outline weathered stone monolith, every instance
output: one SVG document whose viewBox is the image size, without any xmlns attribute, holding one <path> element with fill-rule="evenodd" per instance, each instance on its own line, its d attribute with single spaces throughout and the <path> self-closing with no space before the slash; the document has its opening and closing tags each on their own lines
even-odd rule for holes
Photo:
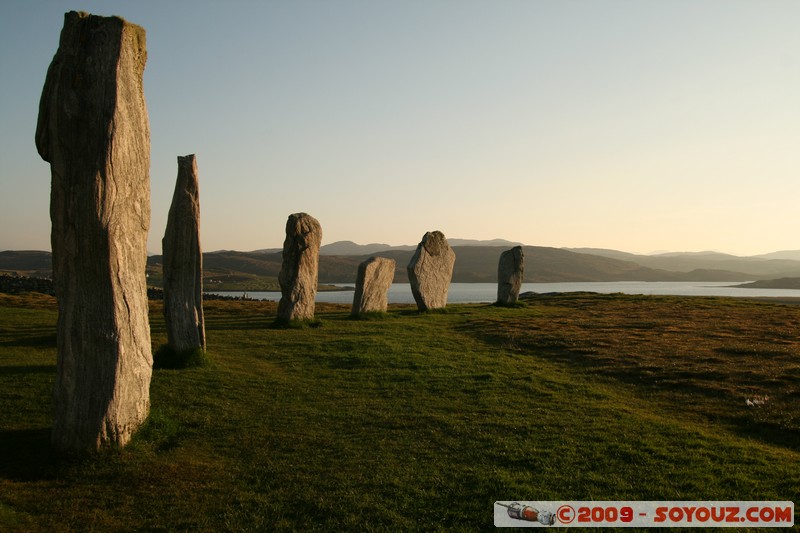
<svg viewBox="0 0 800 533">
<path fill-rule="evenodd" d="M 200 215 L 198 173 L 195 155 L 178 156 L 178 176 L 164 236 L 162 240 L 164 311 L 169 346 L 173 351 L 180 353 L 197 349 L 205 349 L 205 337 L 203 307 L 202 268 L 202 256 L 199 231 Z"/>
<path fill-rule="evenodd" d="M 455 261 L 455 253 L 450 247 L 443 233 L 435 231 L 426 233 L 417 247 L 407 268 L 412 293 L 420 311 L 424 311 L 445 307 Z"/>
<path fill-rule="evenodd" d="M 521 246 L 517 246 L 509 250 L 503 252 L 500 257 L 498 267 L 498 281 L 497 304 L 502 305 L 512 305 L 517 302 L 522 283 L 524 270 L 524 254 Z"/>
<path fill-rule="evenodd" d="M 59 311 L 57 330 L 58 349 L 52 442 L 61 451 L 95 450 L 106 445 L 125 445 L 148 415 L 152 360 L 146 284 L 146 243 L 150 220 L 150 134 L 142 81 L 146 59 L 145 30 L 116 17 L 102 17 L 70 11 L 66 16 L 57 51 L 48 70 L 41 98 L 36 134 L 37 151 L 51 166 L 51 203 L 53 276 Z"/>
<path fill-rule="evenodd" d="M 286 226 L 286 237 L 284 242 L 282 263 L 279 279 L 282 295 L 278 307 L 278 322 L 288 322 L 298 320 L 310 320 L 314 318 L 316 293 L 318 282 L 318 272 L 319 250 L 322 238 L 322 230 L 318 221 L 313 217 L 305 213 L 289 215 Z"/>
<path fill-rule="evenodd" d="M 385 312 L 388 308 L 388 292 L 394 277 L 396 263 L 393 259 L 378 257 L 371 257 L 359 265 L 357 275 L 356 286 L 351 314 L 356 316 L 362 313 L 375 312 Z"/>
</svg>

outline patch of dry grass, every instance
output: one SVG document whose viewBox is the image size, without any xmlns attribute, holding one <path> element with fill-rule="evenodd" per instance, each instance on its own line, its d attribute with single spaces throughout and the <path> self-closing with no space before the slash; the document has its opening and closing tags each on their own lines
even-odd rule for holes
<svg viewBox="0 0 800 533">
<path fill-rule="evenodd" d="M 800 450 L 800 307 L 731 299 L 576 294 L 543 297 L 533 301 L 539 313 L 477 318 L 467 326 L 478 335 L 517 353 L 534 355 L 565 363 L 584 372 L 586 379 L 609 378 L 635 387 L 639 394 L 651 400 L 656 399 L 679 416 L 694 416 L 710 422 L 720 423 L 742 434 L 767 442 L 780 443 Z"/>
</svg>

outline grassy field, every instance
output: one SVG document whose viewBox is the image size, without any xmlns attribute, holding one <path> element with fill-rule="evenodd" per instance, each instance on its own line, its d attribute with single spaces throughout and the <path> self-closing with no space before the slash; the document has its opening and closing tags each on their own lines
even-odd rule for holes
<svg viewBox="0 0 800 533">
<path fill-rule="evenodd" d="M 418 314 L 412 307 L 394 306 L 386 316 L 353 321 L 346 306 L 320 305 L 315 327 L 274 328 L 275 304 L 262 302 L 207 302 L 206 325 L 212 367 L 153 372 L 151 418 L 129 447 L 83 458 L 61 459 L 49 453 L 51 394 L 55 373 L 55 303 L 45 296 L 0 296 L 0 531 L 183 531 L 492 530 L 495 500 L 800 500 L 800 307 L 728 299 L 575 294 L 539 297 L 520 309 L 472 305 L 449 306 L 445 313 Z M 154 347 L 166 342 L 160 304 L 150 303 Z"/>
</svg>

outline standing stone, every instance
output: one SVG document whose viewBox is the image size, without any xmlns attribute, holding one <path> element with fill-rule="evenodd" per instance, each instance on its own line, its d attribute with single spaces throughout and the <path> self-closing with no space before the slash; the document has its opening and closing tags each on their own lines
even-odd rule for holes
<svg viewBox="0 0 800 533">
<path fill-rule="evenodd" d="M 435 231 L 426 233 L 417 247 L 407 268 L 413 296 L 420 311 L 424 311 L 445 307 L 455 261 L 455 253 L 450 247 L 443 233 Z"/>
<path fill-rule="evenodd" d="M 37 152 L 51 165 L 51 203 L 53 276 L 58 305 L 57 343 L 58 349 L 52 440 L 55 447 L 63 451 L 95 450 L 106 445 L 125 445 L 148 415 L 152 360 L 146 284 L 146 243 L 150 220 L 150 134 L 142 80 L 146 60 L 145 31 L 117 17 L 102 17 L 76 12 L 66 13 L 59 46 L 47 73 L 40 104 L 36 135 Z"/>
<path fill-rule="evenodd" d="M 318 280 L 319 250 L 322 238 L 321 226 L 315 218 L 305 213 L 289 215 L 286 226 L 286 237 L 284 243 L 282 265 L 279 278 L 282 296 L 278 306 L 278 320 L 282 322 L 297 320 L 310 320 L 314 318 L 315 302 Z"/>
<path fill-rule="evenodd" d="M 393 281 L 396 263 L 393 259 L 378 257 L 371 257 L 359 265 L 357 276 L 355 293 L 351 313 L 355 315 L 370 312 L 385 312 L 388 308 L 388 291 Z"/>
<path fill-rule="evenodd" d="M 500 305 L 512 305 L 517 302 L 523 279 L 524 265 L 524 254 L 521 246 L 517 246 L 502 253 L 499 260 L 498 271 L 498 290 L 497 303 Z"/>
<path fill-rule="evenodd" d="M 162 243 L 163 262 L 164 311 L 169 347 L 177 353 L 198 349 L 205 349 L 205 336 L 203 310 L 202 267 L 202 256 L 199 232 L 200 209 L 198 175 L 195 155 L 178 156 L 178 175 L 165 233 Z"/>
</svg>

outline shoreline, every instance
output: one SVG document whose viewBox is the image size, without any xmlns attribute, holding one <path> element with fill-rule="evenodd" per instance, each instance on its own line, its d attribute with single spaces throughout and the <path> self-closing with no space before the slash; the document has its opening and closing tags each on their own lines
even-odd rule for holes
<svg viewBox="0 0 800 533">
<path fill-rule="evenodd" d="M 724 297 L 790 305 L 800 305 L 800 292 L 797 288 L 763 287 L 752 284 L 731 285 L 727 282 L 721 282 L 716 286 L 703 282 L 692 285 L 687 282 L 580 282 L 546 283 L 527 282 L 523 284 L 522 291 L 539 295 L 553 292 L 563 294 L 584 292 L 602 294 L 621 293 L 625 294 Z M 0 293 L 15 294 L 34 292 L 54 296 L 53 280 L 45 278 L 0 275 Z M 450 303 L 491 303 L 494 299 L 493 291 L 496 283 L 451 283 Z M 216 291 L 205 288 L 204 300 L 261 300 L 251 295 L 270 292 L 270 300 L 281 293 L 276 290 L 251 290 Z M 342 284 L 320 283 L 317 294 L 323 296 L 322 300 L 332 299 L 334 303 L 340 303 L 356 290 L 352 283 Z M 409 299 L 411 295 L 407 283 L 396 283 L 394 296 L 403 299 Z M 148 287 L 148 297 L 154 300 L 163 299 L 162 288 Z M 675 293 L 669 292 L 671 283 L 680 283 L 684 287 L 676 287 Z M 703 294 L 703 288 L 708 288 L 712 294 Z M 391 303 L 410 303 L 402 300 Z M 392 289 L 390 289 L 390 302 L 392 298 Z M 745 294 L 752 291 L 756 294 Z M 775 291 L 779 294 L 769 294 Z"/>
</svg>

